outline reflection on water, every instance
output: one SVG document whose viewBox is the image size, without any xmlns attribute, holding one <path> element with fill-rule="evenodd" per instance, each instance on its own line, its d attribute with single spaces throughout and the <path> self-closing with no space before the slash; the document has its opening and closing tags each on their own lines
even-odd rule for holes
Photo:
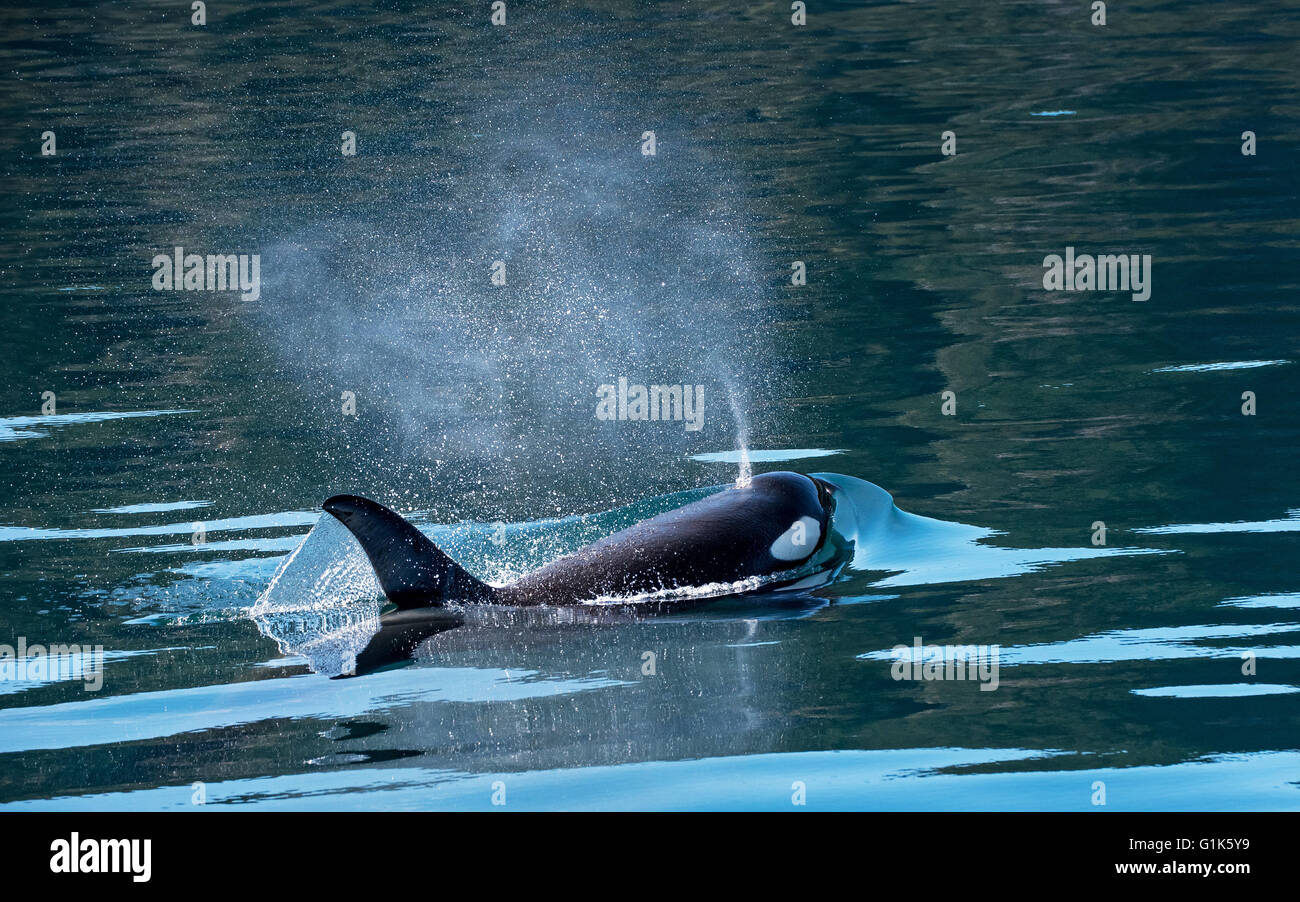
<svg viewBox="0 0 1300 902">
<path fill-rule="evenodd" d="M 1300 692 L 1300 687 L 1288 685 L 1239 683 L 1235 684 L 1157 687 L 1133 690 L 1133 694 L 1150 697 L 1197 698 L 1254 696 L 1259 695 L 1276 695 Z"/>
<path fill-rule="evenodd" d="M 1230 533 L 1237 532 L 1255 533 L 1264 532 L 1291 532 L 1300 530 L 1300 509 L 1287 510 L 1286 518 L 1276 518 L 1265 520 L 1210 523 L 1190 523 L 1138 528 L 1134 532 L 1158 535 Z"/>
<path fill-rule="evenodd" d="M 426 699 L 440 703 L 505 702 L 609 687 L 618 683 L 599 676 L 560 681 L 526 670 L 463 668 L 436 668 L 436 672 L 406 670 L 374 675 L 371 679 L 324 683 L 310 677 L 300 676 L 98 698 L 83 702 L 1 710 L 0 721 L 4 727 L 0 753 L 42 749 L 79 748 L 188 734 L 263 721 L 270 710 L 278 716 L 294 719 L 346 718 Z"/>
<path fill-rule="evenodd" d="M 1284 594 L 1269 594 L 1260 596 L 1225 599 L 1221 604 L 1226 606 L 1255 608 L 1259 607 L 1270 608 L 1300 608 L 1300 593 L 1286 593 Z"/>
<path fill-rule="evenodd" d="M 1017 769 L 1017 762 L 1062 763 L 1058 753 L 1006 748 L 996 750 L 909 748 L 893 750 L 819 752 L 640 763 L 572 770 L 543 770 L 482 775 L 429 768 L 358 768 L 206 784 L 207 806 L 270 810 L 327 811 L 348 807 L 350 794 L 361 792 L 381 810 L 492 811 L 493 785 L 504 781 L 511 810 L 700 810 L 788 810 L 795 780 L 819 791 L 805 793 L 807 811 L 1076 810 L 1098 779 L 1106 784 L 1109 810 L 1257 810 L 1277 807 L 1277 787 L 1289 784 L 1300 765 L 1300 754 L 1289 752 L 1213 757 L 1165 767 L 1084 768 L 1052 772 Z M 170 786 L 41 803 L 16 803 L 10 809 L 187 810 L 190 786 Z"/>
<path fill-rule="evenodd" d="M 1254 369 L 1260 367 L 1284 365 L 1291 362 L 1287 360 L 1254 360 L 1250 361 L 1241 361 L 1199 364 L 1191 364 L 1163 367 L 1150 371 L 1154 373 L 1199 372 L 1216 372 L 1228 370 Z"/>
<path fill-rule="evenodd" d="M 788 462 L 830 456 L 843 453 L 842 451 L 822 449 L 799 449 L 765 450 L 746 449 L 743 453 L 750 463 L 769 463 Z M 742 451 L 734 450 L 691 455 L 691 460 L 706 463 L 722 463 L 739 464 L 742 459 Z"/>
<path fill-rule="evenodd" d="M 52 414 L 32 416 L 16 416 L 0 418 L 0 442 L 9 442 L 24 439 L 46 438 L 51 434 L 51 430 L 72 425 L 142 417 L 164 416 L 174 414 L 195 413 L 191 410 L 159 410 L 155 411 L 90 412 L 67 414 Z"/>
<path fill-rule="evenodd" d="M 1300 623 L 1278 624 L 1196 626 L 1117 631 L 1035 646 L 1007 646 L 1001 649 L 1000 662 L 1002 666 L 1035 665 L 1057 663 L 1104 663 L 1120 661 L 1148 661 L 1192 657 L 1214 657 L 1239 659 L 1247 650 L 1257 657 L 1294 658 L 1300 656 L 1300 646 L 1270 646 L 1254 645 L 1232 646 L 1196 644 L 1204 640 L 1241 639 L 1300 630 Z M 888 660 L 892 657 L 887 649 L 861 654 L 862 659 Z"/>
<path fill-rule="evenodd" d="M 197 43 L 123 5 L 102 4 L 93 20 L 56 2 L 0 12 L 0 53 L 10 76 L 0 132 L 10 214 L 0 218 L 0 498 L 0 640 L 104 645 L 104 688 L 91 694 L 75 679 L 0 683 L 0 805 L 188 809 L 192 781 L 206 782 L 209 804 L 278 808 L 482 808 L 504 778 L 512 807 L 788 808 L 792 781 L 805 781 L 809 808 L 1092 808 L 1092 781 L 1106 781 L 1108 808 L 1299 808 L 1300 662 L 1295 539 L 1300 501 L 1296 294 L 1300 9 L 1136 2 L 1104 30 L 1071 4 L 828 5 L 799 30 L 757 8 L 719 23 L 716 4 L 513 7 L 509 41 L 468 7 L 434 17 L 326 2 L 263 8 L 231 0 Z M 735 477 L 737 422 L 745 423 L 753 468 L 831 466 L 853 516 L 857 556 L 841 581 L 815 595 L 730 599 L 649 618 L 623 611 L 461 612 L 465 622 L 389 623 L 410 665 L 332 681 L 331 669 L 366 671 L 361 635 L 384 625 L 368 569 L 318 525 L 322 498 L 361 492 L 405 512 L 475 574 L 500 582 Z M 150 256 L 173 246 L 262 254 L 262 297 L 151 290 Z M 1153 255 L 1152 298 L 1042 291 L 1042 257 L 1066 247 Z M 1001 645 L 1003 670 L 996 692 L 962 682 L 895 681 L 881 652 L 919 636 L 925 643 Z M 618 380 L 705 385 L 703 428 L 594 419 L 595 386 Z M 295 549 L 313 582 L 266 593 Z M 56 130 L 60 154 L 42 158 L 32 135 Z M 339 155 L 341 129 L 358 132 L 358 156 Z M 645 129 L 659 136 L 654 158 L 639 152 Z M 1244 129 L 1259 136 L 1256 156 L 1240 153 Z M 956 157 L 939 153 L 945 130 L 957 135 Z"/>
</svg>

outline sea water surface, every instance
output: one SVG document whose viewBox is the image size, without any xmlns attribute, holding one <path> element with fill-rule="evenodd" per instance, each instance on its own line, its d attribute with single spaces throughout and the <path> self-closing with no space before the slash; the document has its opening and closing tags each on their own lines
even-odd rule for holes
<svg viewBox="0 0 1300 902">
<path fill-rule="evenodd" d="M 1125 3 L 1094 27 L 1087 3 L 810 3 L 806 26 L 792 25 L 788 5 L 699 2 L 510 4 L 506 26 L 492 26 L 488 4 L 224 2 L 194 27 L 186 3 L 66 4 L 0 10 L 0 174 L 0 644 L 103 646 L 102 685 L 89 687 L 79 650 L 34 673 L 0 668 L 0 807 L 11 809 L 566 809 L 1197 810 L 1300 809 L 1300 399 L 1299 12 L 1293 4 Z M 753 469 L 822 472 L 852 488 L 860 507 L 854 561 L 834 586 L 809 596 L 727 599 L 660 614 L 591 611 L 481 612 L 423 642 L 409 666 L 337 680 L 330 673 L 381 610 L 365 558 L 319 503 L 339 491 L 369 494 L 409 516 L 476 574 L 504 581 L 604 534 L 736 480 L 743 446 Z M 1043 258 L 1066 251 L 1152 255 L 1152 294 L 1043 291 Z M 174 251 L 261 255 L 261 293 L 154 290 L 151 259 Z M 618 382 L 704 386 L 703 424 L 597 420 L 597 389 Z M 922 643 L 999 646 L 999 682 L 894 680 L 892 648 Z M 42 132 L 56 133 L 57 154 L 41 156 Z"/>
</svg>

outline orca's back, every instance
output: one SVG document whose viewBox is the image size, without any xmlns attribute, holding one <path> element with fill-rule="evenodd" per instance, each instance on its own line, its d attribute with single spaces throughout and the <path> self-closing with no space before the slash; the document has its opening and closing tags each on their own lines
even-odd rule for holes
<svg viewBox="0 0 1300 902">
<path fill-rule="evenodd" d="M 811 478 L 795 473 L 779 472 L 757 475 L 745 488 L 731 488 L 633 525 L 554 562 L 497 591 L 503 603 L 523 605 L 572 603 L 600 599 L 628 598 L 767 577 L 799 568 L 821 548 L 829 528 L 829 510 L 823 491 Z"/>
</svg>

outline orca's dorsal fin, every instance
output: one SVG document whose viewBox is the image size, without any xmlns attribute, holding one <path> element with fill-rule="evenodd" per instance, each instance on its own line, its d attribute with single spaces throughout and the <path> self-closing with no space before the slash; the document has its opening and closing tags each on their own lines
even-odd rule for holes
<svg viewBox="0 0 1300 902">
<path fill-rule="evenodd" d="M 493 598 L 494 588 L 479 580 L 450 558 L 413 525 L 399 515 L 375 501 L 356 495 L 335 495 L 321 506 L 342 523 L 356 538 L 372 564 L 380 585 L 388 599 L 400 609 L 443 605 L 449 602 L 490 602 Z"/>
</svg>

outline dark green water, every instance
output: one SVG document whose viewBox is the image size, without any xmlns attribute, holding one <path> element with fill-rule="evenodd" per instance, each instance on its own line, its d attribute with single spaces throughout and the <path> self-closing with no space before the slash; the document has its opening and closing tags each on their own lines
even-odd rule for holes
<svg viewBox="0 0 1300 902">
<path fill-rule="evenodd" d="M 1288 3 L 1122 3 L 1095 27 L 1086 3 L 815 3 L 797 28 L 785 3 L 510 4 L 506 26 L 491 26 L 489 5 L 210 3 L 205 27 L 191 26 L 187 3 L 53 4 L 0 12 L 0 289 L 0 642 L 103 644 L 103 688 L 87 693 L 81 679 L 0 680 L 0 801 L 15 807 L 191 808 L 200 782 L 207 807 L 490 808 L 501 783 L 508 808 L 789 808 L 798 781 L 810 808 L 1096 809 L 1102 782 L 1107 810 L 1300 808 L 1300 631 L 1297 300 L 1300 8 Z M 361 492 L 413 513 L 478 571 L 504 577 L 541 564 L 605 521 L 566 520 L 734 480 L 734 454 L 742 431 L 760 469 L 827 471 L 872 481 L 924 520 L 882 535 L 843 582 L 799 605 L 723 602 L 669 617 L 484 619 L 433 637 L 406 669 L 330 681 L 262 633 L 248 612 L 334 492 Z M 705 386 L 704 424 L 597 421 L 596 387 L 617 380 Z M 1044 291 L 1043 258 L 1066 250 L 1152 255 L 1151 293 Z M 151 259 L 179 245 L 196 254 L 260 254 L 261 293 L 153 290 Z M 1000 683 L 893 680 L 888 651 L 919 636 L 926 643 L 1000 645 Z M 791 262 L 806 263 L 807 285 L 791 285 Z M 340 153 L 343 131 L 356 132 L 357 155 Z"/>
</svg>

